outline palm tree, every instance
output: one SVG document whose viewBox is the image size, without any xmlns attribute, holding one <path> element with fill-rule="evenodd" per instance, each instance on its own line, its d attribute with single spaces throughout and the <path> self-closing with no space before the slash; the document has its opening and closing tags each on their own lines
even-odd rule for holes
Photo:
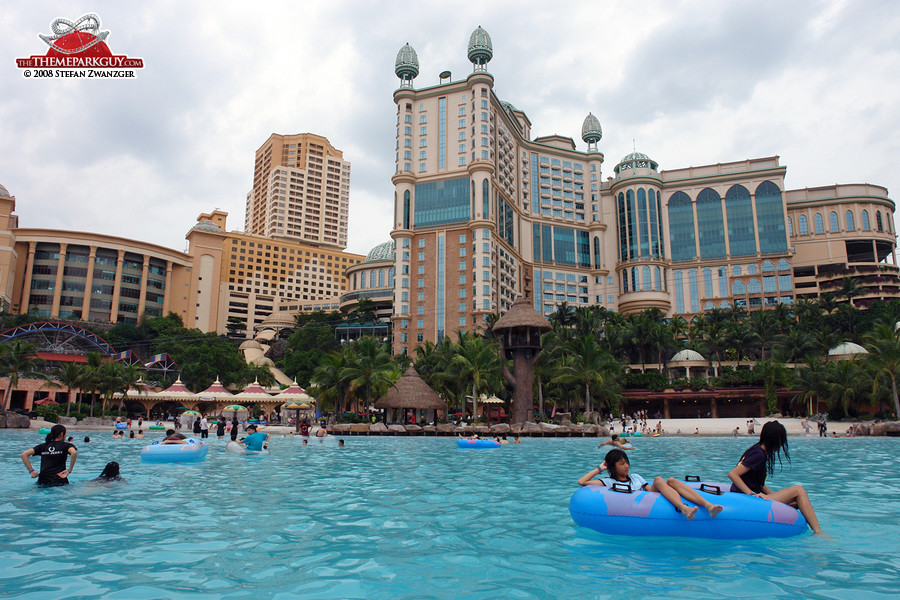
<svg viewBox="0 0 900 600">
<path fill-rule="evenodd" d="M 470 383 L 473 401 L 473 418 L 477 418 L 477 403 L 479 389 L 491 382 L 497 382 L 499 375 L 500 361 L 497 349 L 485 342 L 483 338 L 476 336 L 472 336 L 463 332 L 459 334 L 456 354 L 451 361 L 451 366 L 454 372 L 460 379 Z"/>
<path fill-rule="evenodd" d="M 761 360 L 755 365 L 754 370 L 762 375 L 767 405 L 767 412 L 772 413 L 777 412 L 777 388 L 784 385 L 788 380 L 788 372 L 784 364 L 780 360 L 770 359 Z"/>
<path fill-rule="evenodd" d="M 883 376 L 891 382 L 891 389 L 894 407 L 895 418 L 900 418 L 900 399 L 898 399 L 898 391 L 897 380 L 900 375 L 900 336 L 889 325 L 877 325 L 864 339 L 869 353 L 867 359 L 874 367 L 877 374 Z M 881 377 L 877 376 L 874 379 L 873 388 L 877 390 Z"/>
<path fill-rule="evenodd" d="M 760 360 L 765 361 L 767 357 L 766 350 L 778 333 L 778 326 L 774 314 L 768 310 L 759 310 L 751 313 L 748 323 L 751 338 L 755 343 L 759 349 L 759 354 Z"/>
<path fill-rule="evenodd" d="M 135 389 L 134 387 L 142 377 L 142 373 L 140 369 L 137 365 L 123 365 L 120 372 L 118 392 L 122 394 L 118 406 L 117 412 L 120 417 L 129 389 Z M 146 390 L 139 390 L 142 393 Z"/>
<path fill-rule="evenodd" d="M 43 360 L 36 357 L 36 348 L 31 344 L 17 340 L 0 345 L 0 376 L 8 377 L 9 382 L 4 394 L 3 405 L 3 410 L 9 410 L 12 392 L 18 385 L 20 378 L 29 379 L 37 379 L 48 380 L 47 376 L 43 370 Z"/>
<path fill-rule="evenodd" d="M 820 359 L 807 357 L 802 367 L 795 369 L 792 385 L 798 391 L 792 399 L 792 404 L 802 404 L 809 407 L 809 416 L 813 415 L 817 409 L 819 400 L 827 397 L 828 390 L 826 378 L 825 363 Z"/>
<path fill-rule="evenodd" d="M 56 375 L 60 384 L 66 387 L 68 391 L 78 390 L 80 391 L 84 383 L 85 367 L 78 363 L 74 362 L 69 362 L 57 368 Z M 71 402 L 67 400 L 66 407 L 66 416 L 68 417 L 70 413 Z M 76 401 L 78 398 L 78 393 L 76 393 Z"/>
<path fill-rule="evenodd" d="M 865 386 L 870 388 L 871 384 L 865 381 L 865 372 L 855 360 L 844 360 L 828 364 L 827 368 L 828 376 L 827 390 L 828 405 L 831 410 L 839 406 L 845 415 L 849 415 L 849 408 L 857 406 L 866 399 Z"/>
<path fill-rule="evenodd" d="M 348 363 L 346 353 L 340 350 L 326 354 L 314 371 L 311 379 L 313 384 L 311 391 L 314 396 L 322 403 L 330 402 L 335 412 L 342 412 L 348 391 L 349 385 L 344 373 Z"/>
<path fill-rule="evenodd" d="M 584 410 L 592 413 L 591 390 L 592 386 L 599 390 L 606 388 L 607 392 L 617 390 L 616 374 L 621 372 L 621 367 L 610 355 L 602 350 L 593 336 L 585 336 L 571 341 L 568 346 L 569 351 L 565 361 L 556 368 L 557 375 L 553 378 L 554 382 L 566 384 L 574 383 L 584 387 Z"/>
<path fill-rule="evenodd" d="M 378 398 L 395 382 L 389 377 L 391 370 L 395 368 L 389 353 L 381 342 L 370 336 L 361 338 L 347 349 L 348 357 L 347 364 L 340 375 L 348 382 L 348 391 L 355 396 L 357 391 L 364 390 L 367 408 L 371 403 L 373 391 Z M 357 410 L 359 406 L 359 400 L 357 396 Z"/>
<path fill-rule="evenodd" d="M 88 352 L 85 356 L 87 362 L 84 366 L 85 370 L 83 376 L 82 391 L 87 390 L 91 397 L 90 417 L 93 417 L 95 398 L 95 393 L 98 389 L 100 374 L 103 367 L 104 361 L 99 352 Z"/>
</svg>

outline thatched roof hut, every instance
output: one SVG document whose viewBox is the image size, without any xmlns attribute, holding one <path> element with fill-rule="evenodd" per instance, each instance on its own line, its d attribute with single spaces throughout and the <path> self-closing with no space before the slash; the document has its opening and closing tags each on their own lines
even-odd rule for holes
<svg viewBox="0 0 900 600">
<path fill-rule="evenodd" d="M 446 404 L 440 397 L 418 374 L 412 365 L 388 392 L 385 396 L 376 401 L 375 408 L 386 409 L 446 410 Z"/>
<path fill-rule="evenodd" d="M 514 302 L 508 311 L 501 317 L 497 321 L 491 329 L 497 333 L 503 330 L 518 327 L 524 327 L 535 328 L 541 331 L 550 331 L 552 327 L 548 320 L 538 313 L 532 306 L 530 301 L 526 300 L 523 296 L 519 296 Z"/>
</svg>

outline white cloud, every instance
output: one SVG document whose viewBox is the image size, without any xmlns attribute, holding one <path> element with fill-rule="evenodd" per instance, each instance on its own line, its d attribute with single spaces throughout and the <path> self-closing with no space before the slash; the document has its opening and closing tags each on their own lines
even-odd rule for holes
<svg viewBox="0 0 900 600">
<path fill-rule="evenodd" d="M 26 80 L 14 65 L 14 58 L 45 52 L 37 37 L 56 16 L 76 17 L 69 2 L 13 3 L 4 14 L 11 30 L 0 41 L 5 92 L 0 97 L 0 180 L 16 197 L 23 227 L 56 227 L 124 235 L 178 249 L 197 215 L 217 207 L 228 211 L 230 228 L 242 227 L 245 197 L 251 185 L 253 154 L 271 133 L 315 132 L 328 137 L 352 164 L 349 250 L 363 253 L 390 236 L 394 147 L 393 62 L 400 46 L 410 41 L 422 64 L 417 86 L 437 84 L 437 73 L 448 68 L 457 80 L 472 70 L 465 56 L 469 33 L 480 24 L 493 36 L 495 55 L 490 65 L 498 95 L 529 114 L 535 136 L 557 133 L 579 139 L 581 123 L 590 110 L 602 121 L 607 173 L 635 144 L 667 169 L 777 154 L 787 166 L 790 188 L 866 181 L 899 189 L 900 176 L 895 169 L 900 91 L 895 75 L 900 69 L 900 6 L 893 2 L 752 2 L 651 1 L 639 3 L 505 1 L 477 4 L 460 11 L 441 2 L 324 2 L 198 3 L 152 0 L 133 7 L 109 0 L 95 0 L 90 9 L 101 15 L 113 52 L 143 57 L 147 65 L 136 81 Z"/>
</svg>

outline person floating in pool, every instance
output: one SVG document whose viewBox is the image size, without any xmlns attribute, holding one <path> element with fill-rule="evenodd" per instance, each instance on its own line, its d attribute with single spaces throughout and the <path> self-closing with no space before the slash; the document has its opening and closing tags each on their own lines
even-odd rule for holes
<svg viewBox="0 0 900 600">
<path fill-rule="evenodd" d="M 138 439 L 142 439 L 145 437 L 143 433 L 142 429 L 138 429 L 137 435 L 135 437 Z"/>
<path fill-rule="evenodd" d="M 100 483 L 111 482 L 125 482 L 126 480 L 120 476 L 120 468 L 118 462 L 109 462 L 105 467 L 99 476 L 91 481 Z"/>
<path fill-rule="evenodd" d="M 327 431 L 324 425 L 324 423 L 316 432 L 315 436 L 320 438 L 324 437 L 327 437 Z"/>
<path fill-rule="evenodd" d="M 619 440 L 619 436 L 616 434 L 612 434 L 610 439 L 598 445 L 598 448 L 600 448 L 607 445 L 611 445 L 617 448 L 622 449 L 634 449 L 634 446 L 624 444 Z"/>
<path fill-rule="evenodd" d="M 513 444 L 520 444 L 522 443 L 520 439 L 518 434 L 514 434 Z"/>
<path fill-rule="evenodd" d="M 343 439 L 339 439 L 338 442 L 338 447 L 345 447 L 345 443 Z"/>
<path fill-rule="evenodd" d="M 45 438 L 45 442 L 22 452 L 20 456 L 29 473 L 32 478 L 38 477 L 38 486 L 47 487 L 69 485 L 68 476 L 72 471 L 77 458 L 77 450 L 75 446 L 65 441 L 66 430 L 65 426 L 58 424 L 53 426 Z M 39 472 L 32 467 L 30 460 L 30 456 L 41 456 L 41 468 Z M 69 457 L 69 465 L 67 470 L 66 465 L 66 458 Z"/>
<path fill-rule="evenodd" d="M 165 438 L 160 444 L 186 444 L 188 443 L 185 435 L 177 432 L 173 429 L 167 429 Z"/>
<path fill-rule="evenodd" d="M 267 448 L 267 443 L 269 438 L 269 434 L 260 432 L 255 424 L 251 424 L 247 426 L 248 435 L 239 442 L 246 447 L 247 450 L 254 451 L 261 451 L 265 448 Z"/>
<path fill-rule="evenodd" d="M 751 495 L 768 500 L 772 500 L 793 506 L 801 512 L 815 535 L 827 535 L 822 530 L 806 490 L 798 484 L 781 490 L 773 491 L 766 486 L 766 477 L 774 473 L 774 464 L 776 457 L 781 466 L 781 453 L 790 462 L 787 436 L 785 427 L 777 421 L 769 421 L 762 427 L 759 441 L 744 452 L 738 464 L 727 474 L 732 482 L 731 491 Z"/>
<path fill-rule="evenodd" d="M 712 518 L 716 517 L 723 509 L 723 505 L 713 504 L 702 497 L 697 491 L 675 478 L 671 478 L 667 481 L 662 477 L 658 476 L 654 478 L 653 484 L 648 484 L 639 474 L 630 474 L 630 462 L 625 451 L 618 449 L 614 449 L 608 452 L 603 463 L 597 468 L 583 475 L 578 481 L 580 486 L 595 485 L 610 487 L 617 483 L 629 485 L 632 490 L 641 490 L 659 493 L 689 520 L 693 520 L 699 510 L 698 506 L 690 506 L 684 503 L 683 499 L 688 500 L 706 509 Z M 608 477 L 596 479 L 605 469 L 608 473 Z"/>
</svg>

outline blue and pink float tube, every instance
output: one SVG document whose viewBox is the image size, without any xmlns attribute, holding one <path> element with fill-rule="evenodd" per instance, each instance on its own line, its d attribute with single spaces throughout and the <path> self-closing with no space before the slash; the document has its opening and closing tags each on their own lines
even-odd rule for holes
<svg viewBox="0 0 900 600">
<path fill-rule="evenodd" d="M 467 449 L 478 449 L 501 448 L 501 443 L 492 440 L 478 439 L 458 439 L 457 444 L 458 448 Z"/>
<path fill-rule="evenodd" d="M 724 505 L 724 510 L 712 519 L 703 507 L 697 513 L 694 519 L 689 521 L 658 492 L 630 491 L 623 487 L 621 492 L 597 485 L 583 486 L 572 495 L 569 507 L 570 513 L 576 524 L 606 534 L 636 536 L 691 537 L 717 539 L 748 539 L 795 536 L 808 531 L 807 522 L 799 511 L 782 503 L 744 494 L 720 491 L 729 488 L 720 483 L 686 482 L 712 503 Z"/>
</svg>

